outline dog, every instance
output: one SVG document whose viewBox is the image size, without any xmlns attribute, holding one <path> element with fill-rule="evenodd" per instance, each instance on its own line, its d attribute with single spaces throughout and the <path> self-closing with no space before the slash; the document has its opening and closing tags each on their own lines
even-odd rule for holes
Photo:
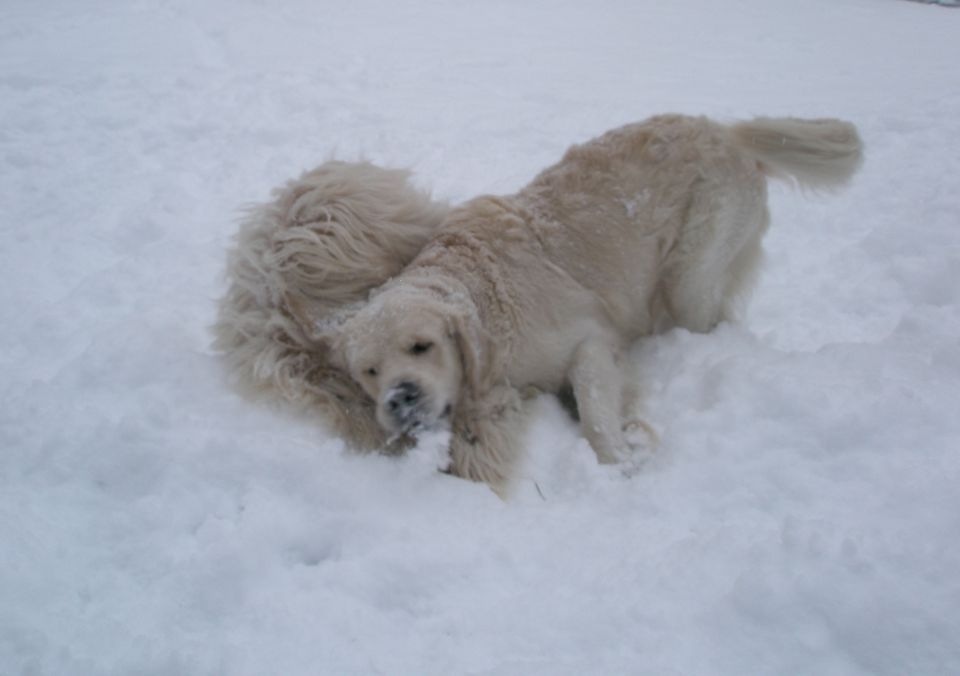
<svg viewBox="0 0 960 676">
<path fill-rule="evenodd" d="M 450 209 L 447 204 L 412 186 L 409 171 L 382 168 L 366 162 L 329 161 L 274 190 L 271 201 L 248 209 L 227 257 L 226 274 L 230 284 L 218 307 L 213 347 L 222 354 L 229 377 L 242 393 L 274 402 L 322 421 L 353 449 L 401 452 L 410 442 L 409 438 L 392 441 L 377 420 L 374 403 L 347 373 L 332 364 L 325 346 L 314 339 L 318 331 L 341 323 L 366 301 L 368 293 L 405 268 L 439 227 Z"/>
<path fill-rule="evenodd" d="M 762 253 L 761 240 L 768 226 L 767 178 L 779 177 L 813 190 L 835 189 L 847 183 L 862 162 L 862 143 L 853 124 L 831 119 L 759 118 L 726 126 L 702 117 L 666 115 L 618 128 L 570 150 L 514 196 L 481 196 L 449 211 L 440 227 L 404 271 L 374 291 L 369 301 L 335 328 L 316 331 L 310 339 L 370 397 L 378 425 L 392 438 L 412 437 L 422 430 L 450 426 L 451 473 L 506 489 L 522 445 L 524 389 L 572 393 L 584 435 L 602 463 L 618 463 L 631 455 L 630 430 L 646 426 L 636 415 L 638 393 L 624 373 L 624 350 L 638 338 L 676 326 L 700 333 L 734 317 L 755 280 Z"/>
</svg>

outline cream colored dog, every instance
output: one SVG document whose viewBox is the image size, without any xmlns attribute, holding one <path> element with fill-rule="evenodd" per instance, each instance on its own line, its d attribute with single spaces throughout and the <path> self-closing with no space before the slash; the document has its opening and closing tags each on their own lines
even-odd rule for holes
<svg viewBox="0 0 960 676">
<path fill-rule="evenodd" d="M 445 424 L 452 425 L 452 472 L 502 488 L 518 456 L 522 416 L 519 390 L 529 385 L 552 393 L 571 387 L 584 434 L 601 462 L 618 462 L 631 453 L 625 430 L 641 424 L 634 411 L 636 394 L 622 364 L 624 349 L 638 338 L 675 325 L 702 333 L 732 316 L 755 276 L 761 255 L 761 239 L 767 227 L 766 178 L 779 175 L 813 189 L 830 189 L 846 183 L 861 162 L 862 146 L 854 126 L 838 120 L 761 119 L 725 126 L 705 119 L 670 115 L 619 128 L 574 148 L 514 196 L 480 197 L 450 211 L 440 229 L 401 274 L 385 284 L 364 307 L 333 331 L 318 330 L 313 339 L 330 351 L 331 362 L 350 374 L 374 402 L 377 421 L 394 438 Z"/>
</svg>

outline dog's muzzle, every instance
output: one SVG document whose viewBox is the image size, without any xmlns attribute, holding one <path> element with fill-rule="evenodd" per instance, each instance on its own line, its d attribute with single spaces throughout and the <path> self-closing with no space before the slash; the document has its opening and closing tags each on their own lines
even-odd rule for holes
<svg viewBox="0 0 960 676">
<path fill-rule="evenodd" d="M 414 430 L 422 426 L 426 406 L 422 390 L 416 383 L 409 381 L 402 381 L 388 391 L 384 401 L 384 406 L 399 429 L 405 432 Z"/>
</svg>

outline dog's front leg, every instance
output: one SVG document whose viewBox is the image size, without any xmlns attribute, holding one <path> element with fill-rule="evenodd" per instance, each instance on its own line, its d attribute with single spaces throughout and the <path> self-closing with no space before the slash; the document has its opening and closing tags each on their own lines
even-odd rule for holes
<svg viewBox="0 0 960 676">
<path fill-rule="evenodd" d="M 590 338 L 580 344 L 575 352 L 568 376 L 578 408 L 582 430 L 601 463 L 616 463 L 628 456 L 628 445 L 623 436 L 621 424 L 622 399 L 624 390 L 621 371 L 617 364 L 616 354 L 607 341 L 601 338 Z"/>
</svg>

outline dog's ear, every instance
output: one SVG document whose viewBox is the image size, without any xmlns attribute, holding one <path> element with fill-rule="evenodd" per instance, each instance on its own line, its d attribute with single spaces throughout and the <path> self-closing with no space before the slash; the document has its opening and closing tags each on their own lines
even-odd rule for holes
<svg viewBox="0 0 960 676">
<path fill-rule="evenodd" d="M 331 331 L 323 335 L 322 348 L 328 363 L 332 368 L 340 371 L 349 378 L 349 370 L 345 352 L 343 348 L 343 335 L 338 331 Z"/>
<path fill-rule="evenodd" d="M 346 364 L 341 347 L 342 338 L 340 329 L 345 322 L 356 313 L 360 306 L 358 303 L 331 308 L 312 301 L 302 294 L 288 291 L 283 294 L 283 307 L 299 331 L 306 345 L 314 352 L 320 355 L 333 367 L 346 371 Z"/>
<path fill-rule="evenodd" d="M 453 311 L 447 314 L 449 329 L 460 354 L 465 390 L 475 399 L 481 396 L 492 387 L 499 375 L 496 344 L 491 335 L 483 326 L 472 303 L 460 302 L 453 305 Z"/>
</svg>

